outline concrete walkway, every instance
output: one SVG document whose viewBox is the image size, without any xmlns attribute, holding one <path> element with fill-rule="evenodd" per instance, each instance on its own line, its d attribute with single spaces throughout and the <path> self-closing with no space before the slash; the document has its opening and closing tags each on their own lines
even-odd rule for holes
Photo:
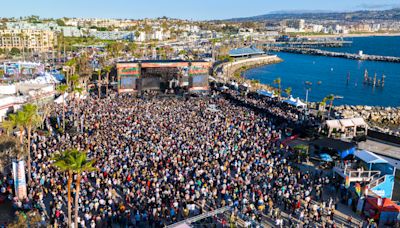
<svg viewBox="0 0 400 228">
<path fill-rule="evenodd" d="M 358 148 L 376 153 L 377 154 L 383 155 L 389 157 L 400 160 L 400 146 L 393 144 L 377 140 L 367 139 L 367 141 L 365 142 L 361 142 L 358 144 Z"/>
</svg>

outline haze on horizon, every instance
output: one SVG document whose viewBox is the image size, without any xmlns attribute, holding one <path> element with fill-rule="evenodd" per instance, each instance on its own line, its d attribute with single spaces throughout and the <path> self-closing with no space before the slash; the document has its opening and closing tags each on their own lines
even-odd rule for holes
<svg viewBox="0 0 400 228">
<path fill-rule="evenodd" d="M 172 18 L 199 20 L 228 19 L 242 17 L 255 16 L 278 11 L 345 11 L 368 10 L 381 10 L 394 8 L 400 6 L 399 0 L 337 0 L 333 1 L 317 0 L 252 0 L 248 1 L 236 0 L 148 0 L 144 1 L 132 0 L 114 0 L 112 1 L 102 0 L 15 0 L 1 2 L 1 17 L 15 17 L 35 15 L 45 18 L 76 17 L 89 18 L 127 18 L 131 19 L 154 18 L 165 16 Z"/>
</svg>

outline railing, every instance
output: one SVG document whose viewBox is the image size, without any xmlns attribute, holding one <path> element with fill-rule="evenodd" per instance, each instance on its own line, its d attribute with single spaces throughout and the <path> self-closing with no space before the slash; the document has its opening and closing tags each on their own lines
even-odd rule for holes
<svg viewBox="0 0 400 228">
<path fill-rule="evenodd" d="M 368 185 L 369 189 L 371 189 L 383 183 L 383 181 L 384 183 L 386 179 L 386 175 L 385 175 L 381 177 L 377 179 L 376 179 L 373 181 Z"/>
<path fill-rule="evenodd" d="M 364 179 L 371 180 L 379 178 L 381 173 L 380 171 L 372 170 L 357 170 L 358 167 L 354 167 L 352 163 L 347 164 L 339 163 L 338 162 L 335 164 L 335 168 L 340 170 L 344 175 L 349 177 L 350 178 L 360 178 Z"/>
<path fill-rule="evenodd" d="M 349 176 L 351 178 L 361 178 L 370 180 L 371 179 L 375 178 L 380 175 L 380 171 L 367 171 L 349 170 L 345 170 L 344 172 L 346 176 Z"/>
<path fill-rule="evenodd" d="M 228 210 L 230 210 L 230 206 L 225 206 L 227 207 L 224 207 L 217 209 L 213 211 L 206 212 L 202 214 L 187 219 L 167 226 L 167 228 L 171 228 L 176 227 L 183 224 L 190 224 L 203 219 L 219 214 L 223 213 Z"/>
</svg>

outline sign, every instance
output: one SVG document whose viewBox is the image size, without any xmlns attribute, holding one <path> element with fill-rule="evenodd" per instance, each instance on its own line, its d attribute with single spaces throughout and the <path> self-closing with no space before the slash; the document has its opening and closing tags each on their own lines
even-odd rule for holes
<svg viewBox="0 0 400 228">
<path fill-rule="evenodd" d="M 207 75 L 209 73 L 210 63 L 208 62 L 196 62 L 192 63 L 190 68 L 189 71 L 189 76 L 196 75 Z"/>
<path fill-rule="evenodd" d="M 346 176 L 345 181 L 345 187 L 347 190 L 350 186 L 350 180 L 349 176 Z"/>
<path fill-rule="evenodd" d="M 117 64 L 118 82 L 118 91 L 121 92 L 131 92 L 136 90 L 136 84 L 137 80 L 140 76 L 140 71 L 139 64 L 137 63 L 126 63 L 124 64 Z"/>
<path fill-rule="evenodd" d="M 186 67 L 188 66 L 188 62 L 158 62 L 154 63 L 143 63 L 141 64 L 142 68 L 171 68 Z"/>
<path fill-rule="evenodd" d="M 17 197 L 21 200 L 26 198 L 27 196 L 27 190 L 25 172 L 25 162 L 22 160 L 18 160 L 20 161 L 13 161 L 12 165 L 13 169 L 13 173 L 15 192 Z"/>
</svg>

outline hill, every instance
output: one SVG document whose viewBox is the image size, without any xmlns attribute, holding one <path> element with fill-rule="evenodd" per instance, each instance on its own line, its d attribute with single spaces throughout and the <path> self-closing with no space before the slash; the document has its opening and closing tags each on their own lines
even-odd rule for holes
<svg viewBox="0 0 400 228">
<path fill-rule="evenodd" d="M 400 8 L 395 9 L 385 10 L 380 11 L 374 10 L 366 10 L 350 12 L 320 12 L 316 11 L 310 12 L 305 11 L 279 12 L 273 12 L 268 14 L 251 17 L 241 18 L 235 18 L 227 20 L 229 21 L 235 21 L 239 22 L 252 21 L 280 20 L 289 19 L 294 19 L 317 20 L 343 20 L 350 21 L 373 20 L 400 20 Z"/>
</svg>

